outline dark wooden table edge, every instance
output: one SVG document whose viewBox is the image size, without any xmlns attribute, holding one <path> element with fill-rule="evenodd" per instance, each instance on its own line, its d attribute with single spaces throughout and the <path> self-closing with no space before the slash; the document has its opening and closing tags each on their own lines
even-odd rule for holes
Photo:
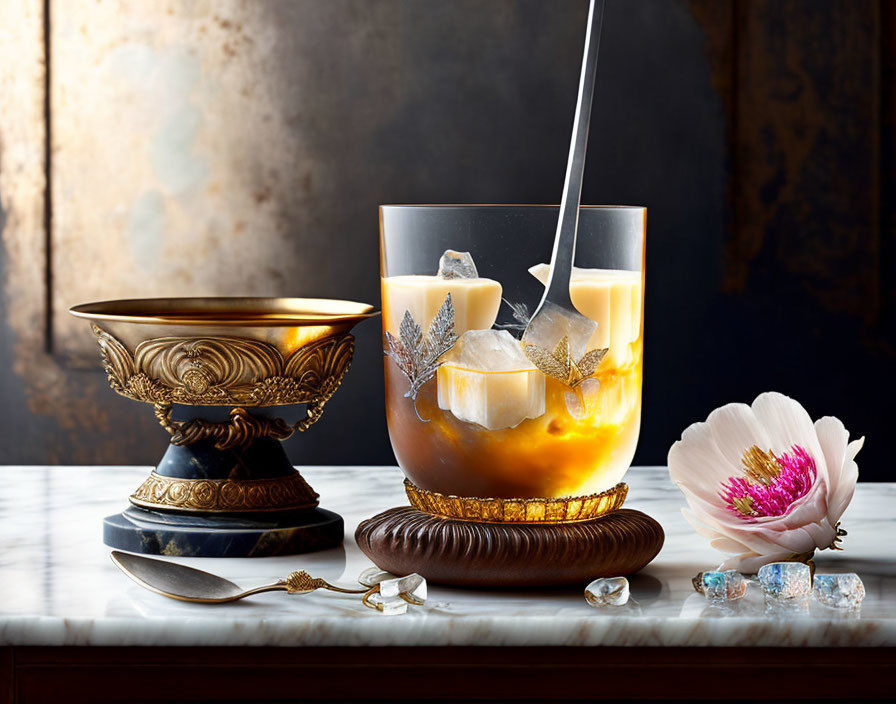
<svg viewBox="0 0 896 704">
<path fill-rule="evenodd" d="M 271 702 L 430 701 L 453 702 L 484 700 L 495 702 L 662 700 L 781 701 L 785 700 L 896 701 L 896 648 L 825 648 L 531 647 L 119 647 L 16 647 L 0 647 L 0 704 L 40 702 Z"/>
</svg>

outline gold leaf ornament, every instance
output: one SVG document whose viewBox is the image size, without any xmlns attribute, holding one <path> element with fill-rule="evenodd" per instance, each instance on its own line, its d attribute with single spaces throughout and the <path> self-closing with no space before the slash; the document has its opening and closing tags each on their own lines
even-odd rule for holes
<svg viewBox="0 0 896 704">
<path fill-rule="evenodd" d="M 573 359 L 569 337 L 564 335 L 552 351 L 536 345 L 525 344 L 524 349 L 527 358 L 543 373 L 547 376 L 560 380 L 573 389 L 587 379 L 594 376 L 600 364 L 608 352 L 608 348 L 590 350 L 577 361 Z"/>
<path fill-rule="evenodd" d="M 383 352 L 394 361 L 396 365 L 409 382 L 409 388 L 404 397 L 413 400 L 415 413 L 420 417 L 416 407 L 416 399 L 421 388 L 434 377 L 441 363 L 441 357 L 453 347 L 458 339 L 455 329 L 455 312 L 450 293 L 449 293 L 430 324 L 425 336 L 420 325 L 414 320 L 409 310 L 406 310 L 399 327 L 399 334 L 397 338 L 388 331 L 385 332 L 387 347 Z"/>
</svg>

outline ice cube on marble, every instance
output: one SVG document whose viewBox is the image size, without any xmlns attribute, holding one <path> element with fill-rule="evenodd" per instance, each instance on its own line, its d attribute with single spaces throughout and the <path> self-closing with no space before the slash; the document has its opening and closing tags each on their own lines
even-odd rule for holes
<svg viewBox="0 0 896 704">
<path fill-rule="evenodd" d="M 707 571 L 702 573 L 701 580 L 703 594 L 709 602 L 724 602 L 736 600 L 742 598 L 746 592 L 747 583 L 743 575 L 734 569 L 725 571 Z"/>
<path fill-rule="evenodd" d="M 802 596 L 786 599 L 775 598 L 766 594 L 764 598 L 764 613 L 766 617 L 777 619 L 798 619 L 811 617 L 810 604 L 810 600 L 808 596 Z"/>
<path fill-rule="evenodd" d="M 466 332 L 446 355 L 437 373 L 438 403 L 440 409 L 449 411 L 460 420 L 477 424 L 490 430 L 514 427 L 527 418 L 536 418 L 545 413 L 545 377 L 524 354 L 520 342 L 505 330 L 472 330 Z"/>
<path fill-rule="evenodd" d="M 449 249 L 444 252 L 439 261 L 438 276 L 443 279 L 474 279 L 479 278 L 477 269 L 470 253 L 457 251 Z"/>
<path fill-rule="evenodd" d="M 395 579 L 396 575 L 380 569 L 381 568 L 375 566 L 366 569 L 361 572 L 358 578 L 358 582 L 362 585 L 369 587 L 371 587 L 384 581 L 384 580 Z"/>
<path fill-rule="evenodd" d="M 856 573 L 843 573 L 841 574 L 817 574 L 814 579 L 813 592 L 817 601 L 829 607 L 852 609 L 857 608 L 862 602 L 865 596 L 865 589 L 862 581 Z"/>
<path fill-rule="evenodd" d="M 599 578 L 591 582 L 585 589 L 585 599 L 589 605 L 598 607 L 603 606 L 623 606 L 628 602 L 630 595 L 630 588 L 628 580 L 624 577 L 613 577 L 609 578 Z"/>
<path fill-rule="evenodd" d="M 569 310 L 546 300 L 543 306 L 532 318 L 523 335 L 523 343 L 537 346 L 552 352 L 563 337 L 568 337 L 570 349 L 574 362 L 580 360 L 588 350 L 588 344 L 597 327 L 597 323 L 574 310 Z"/>
<path fill-rule="evenodd" d="M 415 572 L 411 574 L 403 577 L 383 580 L 379 583 L 380 589 L 380 593 L 384 599 L 398 597 L 400 598 L 402 594 L 421 604 L 425 603 L 427 596 L 427 584 L 425 578 Z"/>
<path fill-rule="evenodd" d="M 804 597 L 812 593 L 812 579 L 810 567 L 806 564 L 798 562 L 774 562 L 762 566 L 758 572 L 759 582 L 766 596 L 773 599 L 784 600 Z"/>
<path fill-rule="evenodd" d="M 388 616 L 405 614 L 408 609 L 408 603 L 399 597 L 377 600 L 374 603 L 378 604 L 378 610 L 383 614 Z"/>
</svg>

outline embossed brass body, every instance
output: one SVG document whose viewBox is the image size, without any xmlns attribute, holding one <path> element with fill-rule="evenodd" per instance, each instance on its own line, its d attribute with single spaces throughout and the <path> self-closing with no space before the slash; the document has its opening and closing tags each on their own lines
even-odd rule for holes
<svg viewBox="0 0 896 704">
<path fill-rule="evenodd" d="M 285 361 L 275 346 L 261 341 L 231 336 L 211 337 L 161 337 L 140 342 L 132 355 L 124 344 L 94 323 L 91 328 L 98 340 L 106 373 L 113 390 L 135 400 L 156 404 L 268 406 L 313 402 L 329 398 L 334 393 L 350 363 L 353 351 L 353 338 L 348 332 L 317 340 L 297 350 Z"/>
</svg>

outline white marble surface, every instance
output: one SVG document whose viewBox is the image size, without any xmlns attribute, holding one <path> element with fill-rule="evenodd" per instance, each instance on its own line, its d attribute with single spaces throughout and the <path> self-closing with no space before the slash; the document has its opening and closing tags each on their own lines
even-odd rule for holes
<svg viewBox="0 0 896 704">
<path fill-rule="evenodd" d="M 580 589 L 513 592 L 483 592 L 431 586 L 429 602 L 403 616 L 384 616 L 363 607 L 357 597 L 322 593 L 300 596 L 269 592 L 232 605 L 206 606 L 176 602 L 141 589 L 117 570 L 101 540 L 101 518 L 125 508 L 126 497 L 148 472 L 147 468 L 85 467 L 2 467 L 0 479 L 0 645 L 272 645 L 276 646 L 417 645 L 816 646 L 896 646 L 896 484 L 861 484 L 843 522 L 849 533 L 841 553 L 823 552 L 816 561 L 820 572 L 856 571 L 864 580 L 868 595 L 859 614 L 844 614 L 813 603 L 807 613 L 767 612 L 757 585 L 751 585 L 747 597 L 729 612 L 708 606 L 689 584 L 693 574 L 718 564 L 719 556 L 684 522 L 679 510 L 684 501 L 663 469 L 634 468 L 625 477 L 630 486 L 628 505 L 657 517 L 666 531 L 666 545 L 657 559 L 632 581 L 633 605 L 597 610 L 586 605 Z M 299 568 L 338 583 L 349 583 L 370 564 L 352 541 L 356 523 L 386 508 L 405 503 L 398 468 L 307 468 L 302 471 L 321 496 L 321 505 L 343 514 L 346 524 L 345 548 L 291 557 L 243 559 L 178 558 L 183 563 L 220 574 L 241 585 L 255 586 Z"/>
</svg>

